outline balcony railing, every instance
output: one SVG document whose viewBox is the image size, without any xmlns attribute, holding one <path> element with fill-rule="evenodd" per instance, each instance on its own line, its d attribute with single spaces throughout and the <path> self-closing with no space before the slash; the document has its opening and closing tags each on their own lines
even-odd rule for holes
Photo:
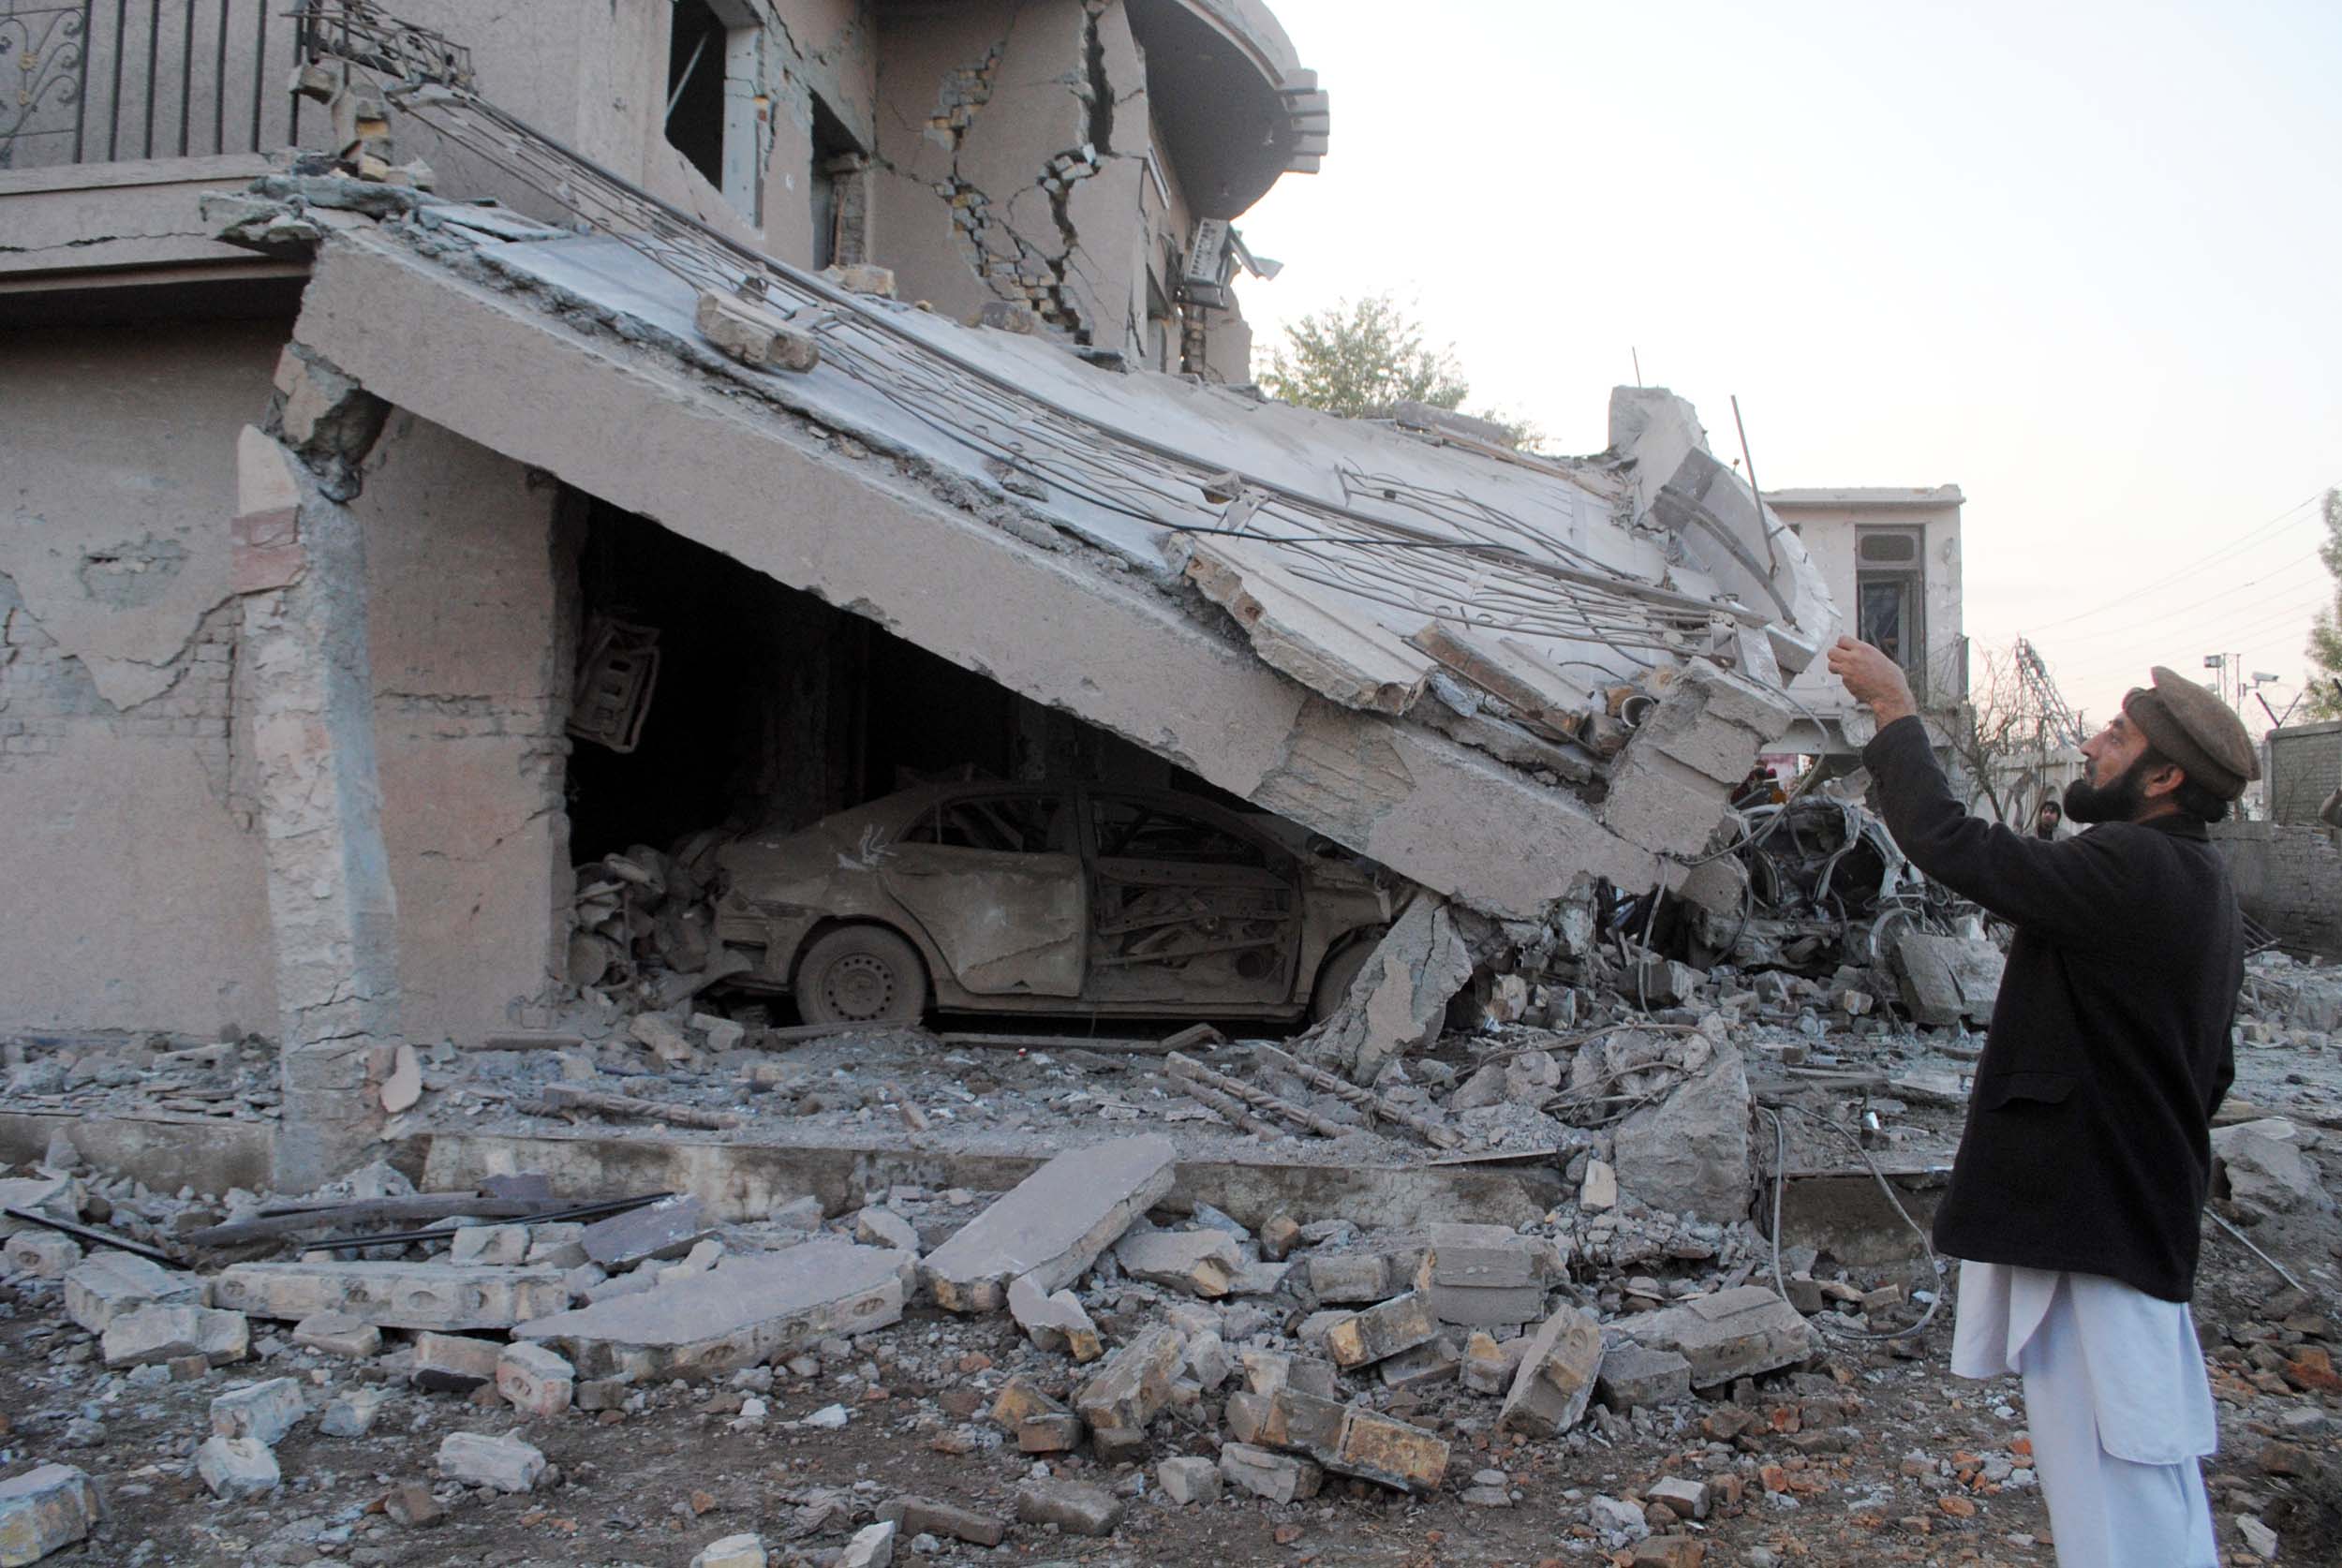
<svg viewBox="0 0 2342 1568">
<path fill-rule="evenodd" d="M 300 99 L 289 90 L 297 54 L 297 29 L 289 0 L 0 0 L 0 170 L 263 152 L 299 141 Z"/>
</svg>

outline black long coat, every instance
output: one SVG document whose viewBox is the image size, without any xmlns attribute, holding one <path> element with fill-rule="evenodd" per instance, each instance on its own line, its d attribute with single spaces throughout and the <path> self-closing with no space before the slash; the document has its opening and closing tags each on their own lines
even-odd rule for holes
<svg viewBox="0 0 2342 1568">
<path fill-rule="evenodd" d="M 1953 797 L 1915 716 L 1883 727 L 1863 753 L 1883 815 L 1899 847 L 1924 872 L 2016 926 L 1951 1180 L 1933 1226 L 1938 1250 L 1962 1259 L 2112 1276 L 2161 1299 L 2186 1301 L 2192 1293 L 2210 1166 L 2209 1122 L 2234 1077 L 2231 1032 L 2243 973 L 2243 929 L 2225 866 L 2200 822 L 2181 816 L 2097 826 L 2072 838 L 2045 842 L 1968 816 Z"/>
</svg>

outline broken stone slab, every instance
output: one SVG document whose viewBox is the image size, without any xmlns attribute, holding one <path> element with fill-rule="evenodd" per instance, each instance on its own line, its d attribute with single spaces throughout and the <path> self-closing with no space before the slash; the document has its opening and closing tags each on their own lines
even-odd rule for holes
<svg viewBox="0 0 2342 1568">
<path fill-rule="evenodd" d="M 865 1245 L 910 1252 L 916 1255 L 922 1249 L 915 1228 L 901 1215 L 884 1207 L 869 1206 L 861 1210 L 855 1218 L 854 1238 Z"/>
<path fill-rule="evenodd" d="M 588 1261 L 612 1271 L 654 1259 L 680 1258 L 713 1233 L 697 1198 L 689 1193 L 674 1196 L 586 1225 L 579 1239 Z"/>
<path fill-rule="evenodd" d="M 1579 1207 L 1590 1213 L 1606 1211 L 1616 1206 L 1620 1194 L 1620 1186 L 1615 1168 L 1608 1162 L 1600 1160 L 1589 1160 L 1580 1184 Z"/>
<path fill-rule="evenodd" d="M 271 1448 L 254 1438 L 215 1436 L 208 1437 L 196 1451 L 197 1472 L 213 1494 L 224 1498 L 243 1498 L 266 1494 L 282 1483 L 281 1469 Z"/>
<path fill-rule="evenodd" d="M 1228 1486 L 1276 1503 L 1287 1504 L 1315 1497 L 1323 1485 L 1323 1470 L 1315 1463 L 1271 1451 L 1265 1447 L 1240 1442 L 1224 1443 L 1219 1453 L 1219 1474 Z"/>
<path fill-rule="evenodd" d="M 50 1462 L 0 1483 L 0 1564 L 29 1564 L 86 1538 L 104 1516 L 103 1501 L 88 1473 L 75 1467 Z"/>
<path fill-rule="evenodd" d="M 1627 1318 L 1613 1326 L 1626 1337 L 1649 1349 L 1673 1351 L 1686 1358 L 1692 1388 L 1702 1389 L 1801 1362 L 1820 1349 L 1819 1335 L 1791 1305 L 1762 1287 L 1751 1285 L 1696 1297 L 1675 1307 Z"/>
<path fill-rule="evenodd" d="M 1104 1355 L 1103 1339 L 1080 1300 L 1068 1289 L 1045 1295 L 1029 1277 L 1021 1277 L 1009 1287 L 1008 1305 L 1015 1321 L 1042 1351 L 1068 1353 L 1076 1363 L 1089 1363 Z"/>
<path fill-rule="evenodd" d="M 1307 1275 L 1312 1291 L 1320 1302 L 1329 1305 L 1366 1305 L 1387 1299 L 1392 1294 L 1388 1259 L 1381 1253 L 1357 1252 L 1313 1255 L 1307 1261 Z"/>
<path fill-rule="evenodd" d="M 342 1390 L 329 1404 L 320 1419 L 319 1431 L 328 1437 L 357 1437 L 364 1435 L 370 1430 L 375 1419 L 391 1397 L 389 1390 L 376 1385 L 359 1385 Z"/>
<path fill-rule="evenodd" d="M 880 1510 L 880 1517 L 898 1524 L 903 1533 L 913 1537 L 926 1533 L 988 1548 L 999 1546 L 1006 1537 L 1007 1525 L 997 1517 L 933 1499 L 907 1495 L 891 1501 Z"/>
<path fill-rule="evenodd" d="M 1606 1346 L 1595 1383 L 1595 1399 L 1605 1408 L 1622 1415 L 1637 1408 L 1662 1408 L 1691 1398 L 1691 1366 L 1682 1354 L 1628 1341 Z"/>
<path fill-rule="evenodd" d="M 379 1329 L 346 1313 L 328 1311 L 306 1317 L 295 1324 L 290 1337 L 295 1344 L 325 1354 L 354 1359 L 369 1359 L 380 1354 L 382 1340 Z"/>
<path fill-rule="evenodd" d="M 1593 1318 L 1575 1307 L 1565 1307 L 1549 1318 L 1530 1340 L 1498 1418 L 1499 1430 L 1523 1432 L 1535 1437 L 1550 1437 L 1568 1430 L 1579 1421 L 1592 1397 L 1603 1354 L 1602 1329 Z"/>
<path fill-rule="evenodd" d="M 583 1377 L 696 1378 L 737 1369 L 788 1354 L 826 1337 L 862 1334 L 900 1321 L 912 1258 L 906 1252 L 861 1247 L 844 1238 L 824 1236 L 774 1252 L 726 1256 L 712 1268 L 629 1295 L 537 1316 L 513 1327 L 515 1339 L 558 1345 Z"/>
<path fill-rule="evenodd" d="M 1400 1388 L 1453 1379 L 1460 1374 L 1462 1350 L 1452 1336 L 1442 1335 L 1379 1363 L 1375 1370 L 1386 1387 Z"/>
<path fill-rule="evenodd" d="M 1075 1411 L 1093 1427 L 1144 1430 L 1170 1399 L 1171 1383 L 1180 1368 L 1184 1344 L 1178 1333 L 1165 1325 L 1151 1326 L 1109 1356 L 1095 1375 L 1078 1391 L 1074 1402 Z"/>
<path fill-rule="evenodd" d="M 251 1438 L 271 1448 L 297 1425 L 306 1413 L 306 1405 L 300 1381 L 287 1376 L 229 1391 L 213 1398 L 208 1411 L 213 1433 L 227 1438 Z"/>
<path fill-rule="evenodd" d="M 1689 1520 L 1706 1519 L 1711 1510 L 1711 1489 L 1708 1483 L 1668 1475 L 1645 1490 L 1645 1501 L 1664 1504 L 1681 1519 Z"/>
<path fill-rule="evenodd" d="M 1150 1136 L 1104 1142 L 1056 1156 L 920 1263 L 919 1279 L 942 1309 L 961 1313 L 1001 1310 L 1013 1280 L 1030 1275 L 1035 1287 L 1048 1294 L 1073 1284 L 1137 1219 L 1169 1193 L 1174 1179 L 1175 1149 L 1167 1138 Z"/>
<path fill-rule="evenodd" d="M 1143 1232 L 1124 1237 L 1115 1250 L 1117 1261 L 1125 1274 L 1142 1281 L 1165 1286 L 1200 1298 L 1216 1299 L 1230 1294 L 1236 1275 L 1246 1260 L 1236 1240 L 1216 1229 L 1187 1232 Z"/>
<path fill-rule="evenodd" d="M 1412 1291 L 1333 1324 L 1326 1332 L 1326 1349 L 1337 1366 L 1350 1371 L 1407 1351 L 1434 1338 L 1440 1329 L 1427 1293 Z"/>
<path fill-rule="evenodd" d="M 1445 1471 L 1450 1446 L 1433 1433 L 1379 1414 L 1362 1405 L 1345 1404 L 1310 1395 L 1289 1386 L 1270 1396 L 1231 1395 L 1226 1406 L 1226 1424 L 1241 1443 L 1301 1451 L 1327 1470 L 1420 1493 L 1437 1487 Z"/>
<path fill-rule="evenodd" d="M 511 1405 L 528 1416 L 546 1417 L 558 1415 L 570 1409 L 574 1398 L 575 1370 L 570 1362 L 544 1346 L 533 1342 L 503 1346 L 495 1366 L 494 1380 L 498 1394 Z"/>
<path fill-rule="evenodd" d="M 216 1306 L 266 1318 L 298 1321 L 331 1310 L 382 1327 L 445 1331 L 509 1327 L 516 1323 L 557 1310 L 568 1301 L 564 1272 L 549 1267 L 493 1267 L 434 1263 L 304 1262 L 233 1265 L 213 1280 L 213 1296 Z"/>
<path fill-rule="evenodd" d="M 837 1568 L 893 1568 L 898 1526 L 892 1521 L 881 1521 L 860 1529 L 850 1540 L 837 1560 Z"/>
<path fill-rule="evenodd" d="M 81 1181 L 68 1176 L 0 1178 L 0 1206 L 36 1213 L 68 1221 L 78 1221 L 85 1200 Z M 11 1237 L 22 1231 L 43 1229 L 36 1224 L 0 1212 L 0 1238 Z"/>
<path fill-rule="evenodd" d="M 1639 1108 L 1618 1124 L 1612 1136 L 1617 1184 L 1650 1208 L 1728 1224 L 1747 1219 L 1755 1190 L 1750 1153 L 1750 1128 L 1753 1100 L 1738 1049 L 1727 1043 L 1715 1046 L 1706 1066 L 1657 1104 Z"/>
<path fill-rule="evenodd" d="M 238 1311 L 182 1306 L 149 1305 L 114 1317 L 100 1339 L 104 1365 L 116 1368 L 172 1361 L 199 1355 L 215 1367 L 243 1360 L 249 1354 L 249 1328 L 245 1315 Z"/>
<path fill-rule="evenodd" d="M 1337 1392 L 1337 1370 L 1330 1363 L 1312 1357 L 1259 1350 L 1246 1350 L 1240 1354 L 1239 1360 L 1250 1394 L 1269 1396 L 1287 1386 L 1316 1397 L 1331 1399 Z"/>
<path fill-rule="evenodd" d="M 139 1308 L 153 1305 L 208 1306 L 208 1286 L 200 1277 L 168 1269 L 145 1258 L 110 1250 L 97 1252 L 65 1276 L 64 1297 L 67 1318 L 89 1333 L 101 1335 L 115 1317 Z"/>
<path fill-rule="evenodd" d="M 1121 1517 L 1121 1504 L 1112 1492 L 1104 1487 L 1056 1479 L 1029 1482 L 1018 1489 L 1015 1501 L 1016 1517 L 1022 1522 L 1034 1525 L 1056 1525 L 1063 1533 L 1089 1537 L 1109 1535 Z"/>
<path fill-rule="evenodd" d="M 437 1468 L 442 1476 L 467 1485 L 490 1487 L 504 1493 L 520 1494 L 532 1490 L 548 1464 L 541 1451 L 515 1437 L 454 1432 L 444 1439 L 437 1454 Z"/>
<path fill-rule="evenodd" d="M 526 1225 L 498 1224 L 465 1226 L 457 1229 L 450 1243 L 447 1261 L 452 1264 L 511 1265 L 523 1262 L 528 1250 L 529 1232 Z"/>
<path fill-rule="evenodd" d="M 417 1386 L 435 1392 L 467 1394 L 494 1380 L 503 1345 L 485 1339 L 430 1332 L 418 1335 L 413 1347 L 413 1380 Z"/>
</svg>

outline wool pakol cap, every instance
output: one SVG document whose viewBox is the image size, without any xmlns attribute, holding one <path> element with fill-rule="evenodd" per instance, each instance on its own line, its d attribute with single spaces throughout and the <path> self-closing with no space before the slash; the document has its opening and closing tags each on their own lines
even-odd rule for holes
<svg viewBox="0 0 2342 1568">
<path fill-rule="evenodd" d="M 2209 689 L 2164 666 L 2152 668 L 2153 688 L 2132 688 L 2123 700 L 2122 708 L 2157 751 L 2181 768 L 2187 777 L 2227 801 L 2240 797 L 2246 782 L 2260 777 L 2257 750 L 2244 724 L 2231 708 Z"/>
</svg>

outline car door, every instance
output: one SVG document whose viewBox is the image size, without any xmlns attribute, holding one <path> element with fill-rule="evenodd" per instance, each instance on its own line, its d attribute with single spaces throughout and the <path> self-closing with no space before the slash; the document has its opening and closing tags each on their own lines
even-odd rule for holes
<svg viewBox="0 0 2342 1568">
<path fill-rule="evenodd" d="M 1088 931 L 1087 887 L 1076 845 L 1076 812 L 1071 792 L 995 788 L 945 797 L 908 827 L 883 856 L 881 882 L 934 942 L 960 986 L 976 995 L 1075 998 L 1082 991 Z"/>
<path fill-rule="evenodd" d="M 1278 1011 L 1293 997 L 1300 923 L 1299 866 L 1290 852 L 1243 827 L 1237 818 L 1200 802 L 1146 792 L 1104 790 L 1087 792 L 1090 881 L 1088 998 L 1098 1002 L 1225 1006 L 1249 1011 Z"/>
</svg>

